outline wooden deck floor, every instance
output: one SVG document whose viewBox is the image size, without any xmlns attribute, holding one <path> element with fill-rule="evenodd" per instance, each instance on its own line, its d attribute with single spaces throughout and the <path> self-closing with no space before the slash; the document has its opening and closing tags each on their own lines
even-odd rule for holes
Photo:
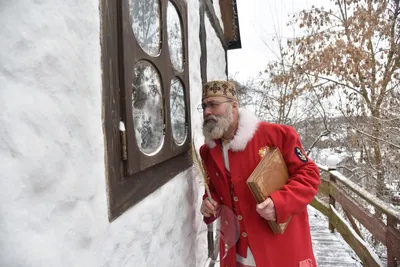
<svg viewBox="0 0 400 267">
<path fill-rule="evenodd" d="M 346 267 L 363 266 L 357 256 L 353 251 L 341 237 L 339 233 L 331 233 L 328 228 L 328 221 L 326 217 L 313 208 L 309 206 L 308 210 L 309 212 L 309 216 L 313 247 L 318 267 Z"/>
</svg>

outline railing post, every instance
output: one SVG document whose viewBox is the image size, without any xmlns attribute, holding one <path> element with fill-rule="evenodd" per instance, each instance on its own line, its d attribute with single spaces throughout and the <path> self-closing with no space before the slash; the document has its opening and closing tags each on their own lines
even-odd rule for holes
<svg viewBox="0 0 400 267">
<path fill-rule="evenodd" d="M 397 259 L 394 253 L 392 246 L 393 246 L 392 241 L 393 243 L 390 228 L 395 228 L 396 222 L 395 218 L 389 215 L 387 215 L 387 234 L 386 238 L 387 242 L 387 266 L 390 267 L 396 267 L 400 265 L 400 263 L 399 259 Z"/>
<path fill-rule="evenodd" d="M 327 162 L 329 174 L 329 207 L 331 207 L 331 204 L 334 208 L 335 206 L 335 200 L 331 194 L 331 185 L 332 183 L 336 183 L 336 179 L 335 176 L 330 172 L 337 169 L 337 165 L 339 161 L 339 160 L 335 155 L 331 155 L 327 158 Z M 332 233 L 334 232 L 334 226 L 331 222 L 330 216 L 329 218 L 329 228 Z"/>
</svg>

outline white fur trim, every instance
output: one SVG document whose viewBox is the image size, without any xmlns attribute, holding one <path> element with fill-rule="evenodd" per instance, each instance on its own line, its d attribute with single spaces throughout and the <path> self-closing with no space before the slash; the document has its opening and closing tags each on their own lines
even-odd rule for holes
<svg viewBox="0 0 400 267">
<path fill-rule="evenodd" d="M 247 145 L 247 143 L 251 140 L 255 133 L 259 124 L 259 119 L 253 114 L 249 111 L 243 108 L 239 108 L 239 124 L 237 132 L 233 139 L 230 143 L 230 149 L 233 151 L 241 151 L 245 149 Z M 206 143 L 210 149 L 215 148 L 216 144 L 214 140 L 206 140 Z"/>
<path fill-rule="evenodd" d="M 255 133 L 259 124 L 259 119 L 253 114 L 249 111 L 243 108 L 239 108 L 239 124 L 237 132 L 233 139 L 230 143 L 230 148 L 234 151 L 243 151 L 246 147 L 248 142 L 251 140 Z"/>
</svg>

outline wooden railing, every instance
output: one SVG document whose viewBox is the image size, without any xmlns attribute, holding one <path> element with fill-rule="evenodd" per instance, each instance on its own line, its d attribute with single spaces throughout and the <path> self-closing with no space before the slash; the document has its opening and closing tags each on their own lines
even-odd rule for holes
<svg viewBox="0 0 400 267">
<path fill-rule="evenodd" d="M 331 231 L 335 229 L 341 234 L 343 238 L 356 253 L 365 266 L 382 266 L 381 261 L 365 241 L 354 219 L 355 219 L 361 224 L 370 232 L 374 239 L 382 243 L 387 248 L 387 266 L 392 267 L 400 266 L 400 212 L 392 208 L 386 203 L 377 198 L 369 192 L 354 183 L 335 170 L 329 170 L 323 166 L 319 166 L 321 173 L 321 183 L 318 194 L 310 204 L 315 208 L 328 217 Z M 339 208 L 336 204 L 340 204 L 342 212 L 338 212 Z M 371 213 L 372 207 L 375 212 Z M 346 221 L 343 217 L 348 217 Z"/>
</svg>

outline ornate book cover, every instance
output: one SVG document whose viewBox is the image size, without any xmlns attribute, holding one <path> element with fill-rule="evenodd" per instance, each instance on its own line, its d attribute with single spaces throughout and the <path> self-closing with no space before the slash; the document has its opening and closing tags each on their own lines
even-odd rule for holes
<svg viewBox="0 0 400 267">
<path fill-rule="evenodd" d="M 267 199 L 271 193 L 282 188 L 287 182 L 289 176 L 286 164 L 280 152 L 279 148 L 264 148 L 264 150 L 260 151 L 260 156 L 262 156 L 262 159 L 249 177 L 246 182 L 250 190 L 256 199 L 257 203 L 260 203 Z M 274 221 L 268 221 L 269 224 L 275 235 L 278 233 L 283 234 L 290 220 L 290 218 L 284 223 L 279 224 Z"/>
</svg>

